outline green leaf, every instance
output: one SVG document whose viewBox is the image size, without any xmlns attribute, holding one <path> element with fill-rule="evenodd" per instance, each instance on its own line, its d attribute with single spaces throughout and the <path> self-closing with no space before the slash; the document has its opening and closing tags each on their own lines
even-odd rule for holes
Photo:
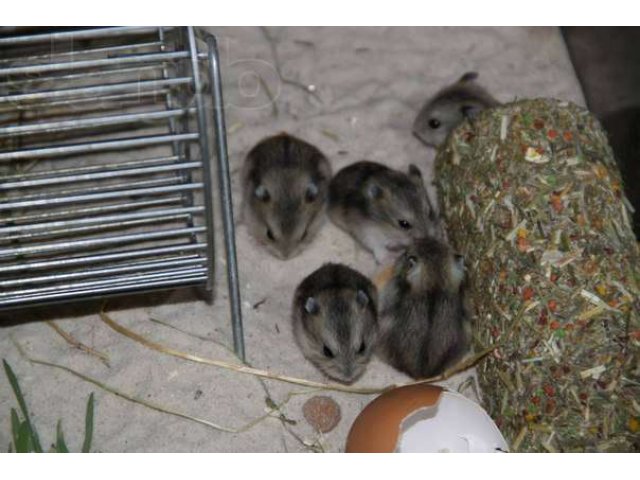
<svg viewBox="0 0 640 480">
<path fill-rule="evenodd" d="M 29 425 L 26 420 L 22 422 L 19 428 L 17 441 L 15 445 L 16 453 L 29 453 L 31 450 L 32 442 L 31 431 Z"/>
<path fill-rule="evenodd" d="M 57 424 L 56 442 L 55 449 L 58 453 L 69 453 L 69 451 L 65 441 L 62 429 L 62 420 L 59 420 Z"/>
<path fill-rule="evenodd" d="M 18 435 L 21 422 L 15 409 L 13 407 L 11 410 L 11 423 L 12 429 L 13 445 L 17 444 Z"/>
<path fill-rule="evenodd" d="M 18 380 L 13 371 L 4 358 L 3 360 L 3 364 L 5 372 L 13 390 L 25 420 L 29 433 L 28 437 L 32 440 L 34 452 L 42 453 L 42 448 L 36 431 L 32 426 L 25 401 L 19 386 Z"/>
<path fill-rule="evenodd" d="M 92 392 L 89 397 L 87 404 L 85 419 L 85 437 L 82 449 L 82 453 L 89 453 L 91 446 L 93 433 L 94 411 L 94 393 Z"/>
</svg>

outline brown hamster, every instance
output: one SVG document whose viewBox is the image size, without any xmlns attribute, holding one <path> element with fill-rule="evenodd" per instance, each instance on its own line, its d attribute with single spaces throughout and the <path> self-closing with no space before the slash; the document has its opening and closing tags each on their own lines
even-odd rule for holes
<svg viewBox="0 0 640 480">
<path fill-rule="evenodd" d="M 455 253 L 445 242 L 431 238 L 417 239 L 396 261 L 390 279 L 380 289 L 380 324 L 381 328 L 379 354 L 391 365 L 415 378 L 426 378 L 440 374 L 467 352 L 470 342 L 470 310 L 466 297 L 466 284 L 463 258 Z"/>
<path fill-rule="evenodd" d="M 415 136 L 427 145 L 433 147 L 438 147 L 444 143 L 449 133 L 466 118 L 473 118 L 482 110 L 500 105 L 501 104 L 476 82 L 479 75 L 475 72 L 467 72 L 455 83 L 441 90 L 423 105 L 414 122 L 412 130 Z"/>
<path fill-rule="evenodd" d="M 362 161 L 343 168 L 333 177 L 329 189 L 329 216 L 334 223 L 347 232 L 373 253 L 379 264 L 392 252 L 396 252 L 410 244 L 413 238 L 429 235 L 439 236 L 440 229 L 436 214 L 431 204 L 419 169 L 411 164 L 407 174 L 374 162 Z"/>
<path fill-rule="evenodd" d="M 251 234 L 263 244 L 271 254 L 281 259 L 287 259 L 298 255 L 308 243 L 312 241 L 323 222 L 331 171 L 329 162 L 322 152 L 312 145 L 288 134 L 283 133 L 263 140 L 255 146 L 246 157 L 243 172 L 243 215 Z"/>
<path fill-rule="evenodd" d="M 295 338 L 305 357 L 330 378 L 345 383 L 351 383 L 362 375 L 376 347 L 378 335 L 377 310 L 377 292 L 370 279 L 345 265 L 328 263 L 324 265 L 305 278 L 297 288 L 294 295 L 292 317 Z"/>
</svg>

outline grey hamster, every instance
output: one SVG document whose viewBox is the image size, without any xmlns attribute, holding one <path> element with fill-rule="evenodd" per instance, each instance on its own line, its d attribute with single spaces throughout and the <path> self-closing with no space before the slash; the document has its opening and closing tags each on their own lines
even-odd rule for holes
<svg viewBox="0 0 640 480">
<path fill-rule="evenodd" d="M 292 318 L 295 338 L 304 356 L 329 377 L 344 383 L 351 383 L 362 375 L 376 347 L 378 334 L 377 311 L 377 290 L 368 278 L 345 265 L 328 263 L 319 268 L 304 279 L 297 288 L 294 295 Z"/>
<path fill-rule="evenodd" d="M 449 133 L 466 118 L 473 118 L 482 110 L 500 105 L 501 104 L 476 82 L 479 75 L 475 72 L 467 72 L 455 83 L 439 91 L 423 105 L 414 122 L 412 130 L 415 136 L 429 146 L 437 147 L 444 143 Z"/>
<path fill-rule="evenodd" d="M 427 378 L 441 373 L 467 352 L 470 342 L 471 315 L 466 295 L 466 282 L 463 258 L 455 253 L 447 244 L 439 240 L 427 237 L 415 241 L 394 263 L 389 281 L 380 288 L 380 353 L 382 358 L 396 368 L 415 378 Z"/>
<path fill-rule="evenodd" d="M 373 253 L 379 264 L 392 252 L 397 252 L 410 243 L 413 238 L 428 235 L 437 235 L 440 230 L 438 219 L 429 199 L 421 173 L 416 166 L 411 165 L 407 174 L 374 162 L 362 161 L 343 168 L 335 175 L 330 184 L 328 214 L 332 221 L 359 241 L 362 245 Z"/>
<path fill-rule="evenodd" d="M 243 217 L 248 226 L 250 233 L 264 245 L 270 253 L 281 259 L 293 258 L 313 239 L 323 222 L 331 171 L 329 161 L 321 151 L 309 143 L 285 133 L 264 139 L 251 149 L 245 160 L 243 171 Z"/>
</svg>

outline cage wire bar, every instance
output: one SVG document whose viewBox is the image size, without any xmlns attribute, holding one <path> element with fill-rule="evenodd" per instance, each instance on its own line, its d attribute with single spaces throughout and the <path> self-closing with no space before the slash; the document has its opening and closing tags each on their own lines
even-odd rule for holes
<svg viewBox="0 0 640 480">
<path fill-rule="evenodd" d="M 216 159 L 234 348 L 241 360 L 245 357 L 221 77 L 215 36 L 193 27 L 105 27 L 41 33 L 0 28 L 0 310 L 180 287 L 204 287 L 213 297 L 215 265 L 213 149 Z"/>
</svg>

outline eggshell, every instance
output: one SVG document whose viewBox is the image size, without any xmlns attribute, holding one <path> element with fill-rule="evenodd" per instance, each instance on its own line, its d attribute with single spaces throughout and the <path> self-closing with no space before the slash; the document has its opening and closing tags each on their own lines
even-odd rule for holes
<svg viewBox="0 0 640 480">
<path fill-rule="evenodd" d="M 397 388 L 384 393 L 367 405 L 354 422 L 347 438 L 346 452 L 359 453 L 368 452 L 374 453 L 395 452 L 401 430 L 401 425 L 405 418 L 418 409 L 436 404 L 443 390 L 439 387 L 425 384 L 419 384 Z"/>
<path fill-rule="evenodd" d="M 401 387 L 386 392 L 367 405 L 355 421 L 347 438 L 346 452 L 377 453 L 390 452 L 508 452 L 508 445 L 495 424 L 483 408 L 475 402 L 457 393 L 448 391 L 433 385 L 419 384 Z"/>
</svg>

